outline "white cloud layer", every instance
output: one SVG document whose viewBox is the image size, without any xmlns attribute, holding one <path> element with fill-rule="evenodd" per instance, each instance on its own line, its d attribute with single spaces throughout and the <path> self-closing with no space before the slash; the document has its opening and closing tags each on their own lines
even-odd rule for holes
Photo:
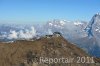
<svg viewBox="0 0 100 66">
<path fill-rule="evenodd" d="M 21 30 L 17 32 L 18 31 L 12 30 L 10 30 L 10 35 L 9 33 L 7 38 L 10 39 L 30 39 L 36 36 L 36 31 L 34 27 L 33 26 L 29 29 Z"/>
</svg>

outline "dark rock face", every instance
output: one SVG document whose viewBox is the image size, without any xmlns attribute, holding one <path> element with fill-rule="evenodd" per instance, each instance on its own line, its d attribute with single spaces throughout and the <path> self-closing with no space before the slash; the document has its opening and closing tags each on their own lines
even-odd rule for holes
<svg viewBox="0 0 100 66">
<path fill-rule="evenodd" d="M 90 58 L 93 59 L 88 63 L 87 62 L 88 58 L 87 60 L 87 56 L 89 58 L 91 57 L 87 54 L 81 49 L 72 44 L 67 41 L 61 36 L 57 37 L 52 37 L 50 38 L 44 37 L 34 41 L 28 41 L 22 40 L 16 41 L 12 43 L 0 43 L 0 66 L 100 66 L 99 61 L 99 59 L 95 58 L 94 59 Z M 81 58 L 82 58 L 86 57 L 86 59 L 84 63 L 82 62 L 78 63 L 77 61 L 78 57 Z M 56 62 L 49 63 L 49 60 L 47 59 L 56 59 Z M 63 58 L 64 60 L 62 61 L 66 60 L 66 63 L 64 63 L 60 60 Z M 57 63 L 57 59 L 60 59 L 59 63 L 58 61 Z M 65 58 L 67 59 L 64 59 Z"/>
</svg>

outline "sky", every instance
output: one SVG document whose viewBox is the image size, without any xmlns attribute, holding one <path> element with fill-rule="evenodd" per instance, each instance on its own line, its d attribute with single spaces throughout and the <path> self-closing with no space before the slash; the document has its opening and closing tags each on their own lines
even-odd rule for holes
<svg viewBox="0 0 100 66">
<path fill-rule="evenodd" d="M 75 20 L 89 21 L 94 14 L 100 12 L 100 0 L 0 0 L 0 23 L 13 23 L 22 24 L 20 23 L 25 24 L 23 23 L 28 24 L 28 23 L 30 24 L 39 23 L 43 23 L 47 21 L 55 19 L 59 19 L 72 20 L 72 21 Z"/>
</svg>

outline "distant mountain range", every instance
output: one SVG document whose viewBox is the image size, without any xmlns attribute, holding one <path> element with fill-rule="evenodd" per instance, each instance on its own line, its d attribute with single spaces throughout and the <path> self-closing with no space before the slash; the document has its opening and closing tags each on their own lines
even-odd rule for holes
<svg viewBox="0 0 100 66">
<path fill-rule="evenodd" d="M 59 32 L 62 33 L 62 36 L 72 43 L 78 46 L 84 50 L 88 53 L 93 56 L 100 57 L 100 14 L 98 13 L 96 14 L 95 14 L 89 22 L 81 21 L 73 21 L 61 20 L 55 19 L 51 21 L 48 21 L 46 24 L 42 25 L 10 25 L 4 24 L 0 25 L 0 41 L 5 42 L 5 41 L 9 42 L 7 41 L 22 40 L 29 40 L 35 37 L 40 37 L 45 35 L 49 35 L 47 34 L 52 35 L 54 31 L 55 32 Z"/>
</svg>

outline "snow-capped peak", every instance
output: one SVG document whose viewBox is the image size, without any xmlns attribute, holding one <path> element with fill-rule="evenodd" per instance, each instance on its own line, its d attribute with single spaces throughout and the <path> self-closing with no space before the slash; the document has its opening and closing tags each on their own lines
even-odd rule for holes
<svg viewBox="0 0 100 66">
<path fill-rule="evenodd" d="M 65 22 L 61 20 L 60 23 L 61 25 L 65 25 L 66 23 Z"/>
<path fill-rule="evenodd" d="M 53 25 L 50 21 L 49 25 L 52 26 Z"/>
<path fill-rule="evenodd" d="M 55 19 L 51 21 L 50 20 L 47 24 L 50 26 L 53 26 L 58 27 L 56 26 L 60 27 L 65 25 L 66 24 L 66 20 L 59 20 Z"/>
<path fill-rule="evenodd" d="M 98 13 L 94 15 L 92 19 L 98 19 L 99 18 L 100 20 L 100 13 Z"/>
<path fill-rule="evenodd" d="M 100 13 L 96 13 L 96 15 L 100 15 Z"/>
<path fill-rule="evenodd" d="M 91 36 L 93 36 L 93 29 L 96 29 L 97 26 L 100 25 L 99 22 L 100 24 L 100 13 L 98 13 L 94 15 L 89 23 L 85 29 L 88 34 L 89 38 Z M 96 30 L 96 31 L 97 31 L 98 30 Z"/>
<path fill-rule="evenodd" d="M 50 26 L 57 25 L 61 25 L 62 26 L 66 24 L 65 21 L 61 20 L 57 21 L 53 21 L 48 23 Z"/>
<path fill-rule="evenodd" d="M 73 25 L 82 25 L 82 23 L 78 21 L 73 23 L 75 24 Z"/>
</svg>

